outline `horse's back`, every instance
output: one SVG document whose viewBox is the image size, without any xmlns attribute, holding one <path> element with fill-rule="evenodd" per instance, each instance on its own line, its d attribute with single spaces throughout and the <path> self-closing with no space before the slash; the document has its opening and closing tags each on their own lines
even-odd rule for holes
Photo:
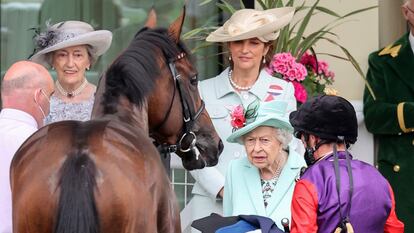
<svg viewBox="0 0 414 233">
<path fill-rule="evenodd" d="M 94 196 L 101 232 L 179 232 L 179 215 L 169 181 L 161 164 L 158 153 L 149 138 L 144 133 L 133 129 L 127 125 L 115 121 L 103 120 L 95 120 L 83 123 L 74 121 L 60 122 L 44 127 L 37 132 L 25 142 L 16 154 L 11 167 L 13 199 L 13 219 L 15 232 L 53 232 L 54 227 L 57 217 L 58 202 L 62 188 L 60 184 L 61 167 L 69 157 L 77 153 L 85 153 L 97 169 L 94 175 L 95 185 Z M 81 159 L 73 164 L 82 165 Z"/>
</svg>

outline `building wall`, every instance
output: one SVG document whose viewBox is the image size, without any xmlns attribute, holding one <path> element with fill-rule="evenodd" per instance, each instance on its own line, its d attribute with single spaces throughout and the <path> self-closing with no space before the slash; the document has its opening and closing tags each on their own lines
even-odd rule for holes
<svg viewBox="0 0 414 233">
<path fill-rule="evenodd" d="M 394 41 L 406 32 L 406 25 L 401 13 L 401 6 L 404 0 L 366 0 L 362 1 L 358 0 L 321 0 L 320 5 L 333 10 L 338 14 L 343 15 L 354 10 L 377 5 L 377 8 L 352 16 L 344 23 L 340 25 L 332 31 L 338 35 L 337 41 L 351 53 L 360 65 L 365 75 L 368 68 L 367 58 L 369 54 L 385 46 Z M 321 54 L 320 58 L 326 60 L 336 75 L 333 87 L 339 91 L 339 95 L 351 100 L 362 100 L 364 85 L 364 81 L 354 68 L 349 62 L 344 61 L 327 56 Z M 343 56 L 342 51 L 337 47 L 323 41 L 315 48 L 317 52 L 332 53 Z M 315 15 L 313 18 L 314 22 L 309 25 L 309 29 L 316 30 L 331 20 L 331 17 L 324 15 Z"/>
</svg>

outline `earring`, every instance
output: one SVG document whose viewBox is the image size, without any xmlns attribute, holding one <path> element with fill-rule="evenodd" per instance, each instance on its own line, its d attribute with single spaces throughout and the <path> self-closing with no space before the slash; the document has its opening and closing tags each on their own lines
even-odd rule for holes
<svg viewBox="0 0 414 233">
<path fill-rule="evenodd" d="M 230 61 L 232 60 L 231 55 L 228 57 L 229 62 Z"/>
<path fill-rule="evenodd" d="M 265 56 L 263 56 L 263 60 L 262 63 L 265 64 L 266 62 Z"/>
<path fill-rule="evenodd" d="M 86 69 L 88 72 L 90 68 L 88 67 L 86 67 Z"/>
<path fill-rule="evenodd" d="M 55 69 L 52 65 L 52 70 L 56 70 Z"/>
</svg>

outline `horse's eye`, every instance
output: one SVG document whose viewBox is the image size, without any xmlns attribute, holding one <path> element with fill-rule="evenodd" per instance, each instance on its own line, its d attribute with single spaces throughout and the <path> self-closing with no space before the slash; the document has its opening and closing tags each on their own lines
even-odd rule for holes
<svg viewBox="0 0 414 233">
<path fill-rule="evenodd" d="M 198 76 L 197 75 L 193 76 L 190 80 L 190 83 L 195 86 L 198 84 Z"/>
</svg>

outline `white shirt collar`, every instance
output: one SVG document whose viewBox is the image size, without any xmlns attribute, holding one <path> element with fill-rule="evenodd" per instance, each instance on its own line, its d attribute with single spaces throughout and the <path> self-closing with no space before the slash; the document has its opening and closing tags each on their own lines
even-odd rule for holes
<svg viewBox="0 0 414 233">
<path fill-rule="evenodd" d="M 413 34 L 414 32 L 410 32 L 409 35 L 409 42 L 411 46 L 411 48 L 413 52 L 414 55 L 414 35 Z"/>
<path fill-rule="evenodd" d="M 0 114 L 0 118 L 13 120 L 22 122 L 29 125 L 34 127 L 37 129 L 38 129 L 38 125 L 34 117 L 26 112 L 16 109 L 9 108 L 5 108 L 1 110 Z"/>
</svg>

